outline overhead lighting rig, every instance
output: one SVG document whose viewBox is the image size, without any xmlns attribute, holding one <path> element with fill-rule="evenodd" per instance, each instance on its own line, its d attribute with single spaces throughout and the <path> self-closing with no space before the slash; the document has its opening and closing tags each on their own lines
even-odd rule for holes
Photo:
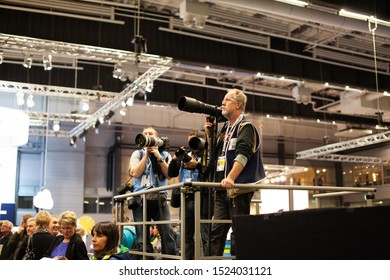
<svg viewBox="0 0 390 280">
<path fill-rule="evenodd" d="M 150 68 L 140 76 L 132 83 L 130 84 L 115 97 L 109 101 L 100 108 L 95 112 L 88 117 L 88 119 L 81 123 L 70 131 L 71 137 L 79 135 L 85 130 L 87 130 L 97 124 L 97 120 L 101 123 L 108 120 L 106 116 L 110 116 L 109 119 L 113 116 L 114 111 L 121 106 L 122 102 L 127 102 L 130 98 L 134 98 L 134 96 L 148 85 L 148 83 L 152 82 L 158 78 L 158 77 L 170 69 L 170 65 L 166 66 L 158 65 Z"/>
<path fill-rule="evenodd" d="M 0 33 L 0 44 L 2 52 L 8 51 L 14 53 L 19 53 L 23 54 L 24 50 L 28 50 L 28 54 L 26 54 L 25 61 L 26 67 L 31 66 L 32 64 L 32 56 L 42 57 L 42 52 L 47 53 L 51 55 L 51 61 L 53 61 L 55 57 L 72 57 L 73 59 L 82 60 L 95 61 L 115 64 L 119 60 L 125 62 L 135 62 L 145 67 L 160 66 L 166 66 L 170 67 L 172 59 L 158 56 L 158 55 L 147 54 L 144 52 L 146 47 L 139 50 L 139 53 L 115 49 L 105 48 L 94 46 L 85 45 L 40 39 L 22 36 Z"/>
<path fill-rule="evenodd" d="M 380 133 L 376 134 L 362 137 L 346 141 L 342 141 L 337 143 L 331 144 L 316 148 L 302 151 L 296 153 L 296 159 L 313 159 L 338 152 L 342 151 L 376 144 L 385 142 L 390 140 L 390 131 Z"/>
</svg>

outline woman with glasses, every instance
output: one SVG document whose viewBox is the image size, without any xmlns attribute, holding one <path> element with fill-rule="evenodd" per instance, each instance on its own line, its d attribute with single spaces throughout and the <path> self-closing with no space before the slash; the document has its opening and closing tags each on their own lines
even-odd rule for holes
<svg viewBox="0 0 390 280">
<path fill-rule="evenodd" d="M 80 235 L 76 233 L 77 222 L 77 218 L 76 214 L 72 211 L 65 211 L 59 216 L 60 231 L 63 235 L 57 235 L 55 240 L 49 250 L 51 258 L 61 260 L 89 260 L 88 256 L 86 246 Z"/>
</svg>

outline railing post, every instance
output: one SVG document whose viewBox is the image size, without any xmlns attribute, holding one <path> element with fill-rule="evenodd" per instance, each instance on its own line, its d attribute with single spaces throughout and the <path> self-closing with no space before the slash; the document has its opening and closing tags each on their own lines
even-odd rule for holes
<svg viewBox="0 0 390 280">
<path fill-rule="evenodd" d="M 289 211 L 293 211 L 294 209 L 294 195 L 293 191 L 295 190 L 290 189 L 288 190 L 289 204 Z"/>
</svg>

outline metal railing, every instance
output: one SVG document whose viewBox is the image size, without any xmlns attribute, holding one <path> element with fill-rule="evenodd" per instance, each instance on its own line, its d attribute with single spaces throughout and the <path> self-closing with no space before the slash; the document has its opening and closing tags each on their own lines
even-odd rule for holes
<svg viewBox="0 0 390 280">
<path fill-rule="evenodd" d="M 235 255 L 226 257 L 220 256 L 202 256 L 201 247 L 201 231 L 200 226 L 205 223 L 209 224 L 216 223 L 232 223 L 232 220 L 201 219 L 201 210 L 200 188 L 221 188 L 219 183 L 193 182 L 184 182 L 137 192 L 114 196 L 114 198 L 117 209 L 116 219 L 117 223 L 120 227 L 121 232 L 123 232 L 123 226 L 128 225 L 143 225 L 143 248 L 142 252 L 138 251 L 130 250 L 130 254 L 142 255 L 144 259 L 149 256 L 155 257 L 157 256 L 166 259 L 184 259 L 185 253 L 185 232 L 186 228 L 185 223 L 185 193 L 194 193 L 195 217 L 195 233 L 194 237 L 195 243 L 195 259 L 234 259 Z M 365 187 L 349 187 L 317 186 L 287 185 L 262 184 L 234 184 L 238 188 L 253 188 L 254 191 L 262 189 L 273 190 L 288 190 L 289 211 L 294 210 L 294 198 L 293 191 L 298 190 L 319 191 L 323 193 L 313 195 L 316 199 L 316 207 L 320 207 L 319 198 L 329 196 L 339 196 L 356 193 L 366 193 L 367 202 L 367 206 L 372 206 L 372 200 L 377 188 Z M 179 224 L 181 233 L 181 251 L 180 255 L 171 255 L 156 253 L 152 253 L 146 252 L 146 241 L 147 227 L 153 224 Z M 176 188 L 181 188 L 181 196 L 180 219 L 172 219 L 168 221 L 146 221 L 147 205 L 146 194 L 158 191 L 167 191 Z M 123 216 L 125 200 L 133 196 L 140 196 L 144 199 L 141 207 L 143 207 L 143 221 L 139 222 L 123 222 Z M 260 203 L 261 201 L 254 200 L 253 203 Z M 123 235 L 121 235 L 121 243 L 123 240 Z"/>
</svg>

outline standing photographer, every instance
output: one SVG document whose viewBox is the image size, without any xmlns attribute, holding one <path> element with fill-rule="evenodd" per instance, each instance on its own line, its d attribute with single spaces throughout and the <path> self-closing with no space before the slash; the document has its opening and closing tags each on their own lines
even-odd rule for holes
<svg viewBox="0 0 390 280">
<path fill-rule="evenodd" d="M 147 141 L 142 149 L 133 152 L 131 157 L 129 173 L 133 177 L 132 181 L 134 187 L 133 192 L 138 192 L 150 188 L 162 187 L 168 185 L 168 165 L 171 160 L 171 155 L 166 151 L 156 146 L 149 146 Z M 166 201 L 167 191 L 162 191 L 156 203 L 151 201 L 147 203 L 147 209 L 146 220 L 149 221 L 170 221 L 170 211 Z M 158 224 L 157 226 L 161 235 L 162 253 L 165 254 L 176 255 L 176 247 L 170 224 Z M 157 131 L 153 127 L 148 127 L 143 130 L 144 139 L 151 140 L 150 142 L 155 143 L 158 137 Z M 140 205 L 133 209 L 134 222 L 143 222 L 143 207 Z M 137 236 L 140 247 L 139 250 L 143 250 L 143 225 L 136 225 Z M 148 233 L 146 240 L 147 252 L 153 253 L 153 248 L 150 242 L 150 237 Z"/>
<path fill-rule="evenodd" d="M 228 120 L 219 131 L 217 137 L 217 145 L 214 152 L 212 161 L 215 168 L 214 181 L 221 183 L 221 188 L 216 188 L 214 204 L 214 220 L 226 220 L 238 215 L 250 215 L 250 203 L 254 193 L 254 189 L 248 188 L 234 188 L 235 183 L 246 184 L 254 184 L 265 178 L 265 173 L 261 157 L 260 140 L 260 133 L 252 122 L 248 121 L 244 114 L 247 101 L 247 97 L 241 90 L 235 89 L 229 89 L 225 95 L 221 105 L 222 115 Z M 212 227 L 210 244 L 211 246 L 210 252 L 212 256 L 222 256 L 224 251 L 227 234 L 231 224 L 213 223 Z M 234 227 L 231 234 L 232 250 L 233 255 L 235 248 Z M 208 121 L 205 125 L 206 131 L 211 131 L 208 129 L 214 125 Z"/>
<path fill-rule="evenodd" d="M 190 182 L 205 181 L 205 176 L 203 170 L 207 162 L 207 156 L 205 144 L 206 137 L 204 130 L 192 130 L 188 135 L 188 141 L 191 150 L 188 152 L 182 147 L 178 149 L 168 167 L 168 173 L 170 177 L 179 177 L 179 182 Z M 195 246 L 194 236 L 195 230 L 195 214 L 194 193 L 188 193 L 185 197 L 185 260 L 194 260 Z M 206 189 L 201 191 L 201 219 L 208 219 L 208 203 L 207 199 L 208 189 Z M 208 224 L 201 223 L 201 234 L 203 246 L 203 252 L 205 252 L 209 238 L 208 228 Z M 180 207 L 180 193 L 176 194 L 179 198 L 178 204 L 174 205 L 174 197 L 173 190 L 172 195 L 172 207 Z M 198 143 L 198 145 L 191 145 L 191 143 Z"/>
</svg>

